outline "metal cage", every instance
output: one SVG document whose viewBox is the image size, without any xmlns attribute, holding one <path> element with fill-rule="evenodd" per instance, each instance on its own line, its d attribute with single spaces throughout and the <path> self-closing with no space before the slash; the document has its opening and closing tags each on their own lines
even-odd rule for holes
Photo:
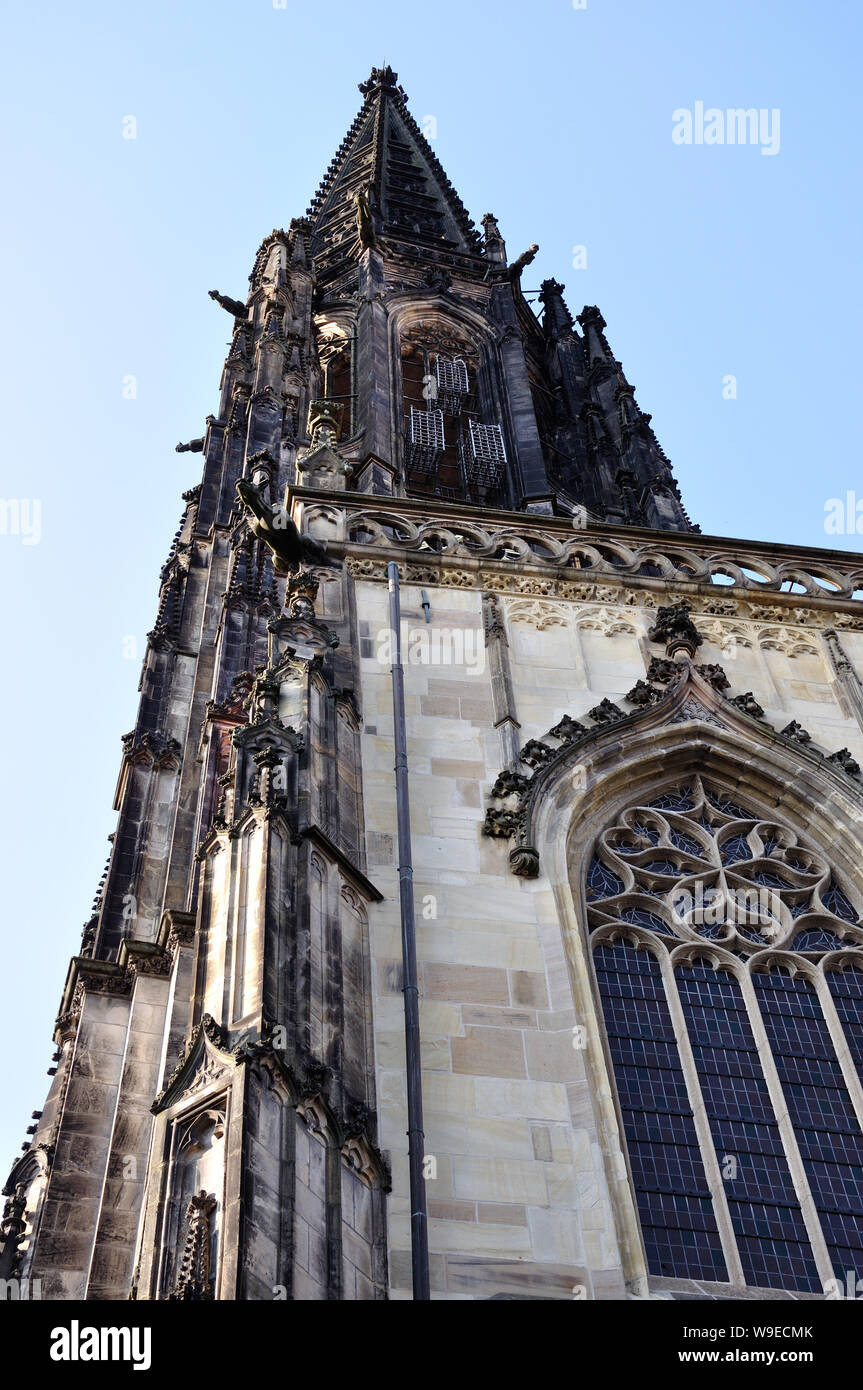
<svg viewBox="0 0 863 1390">
<path fill-rule="evenodd" d="M 469 419 L 467 435 L 462 436 L 462 465 L 466 482 L 469 486 L 488 488 L 496 487 L 501 480 L 507 460 L 502 431 L 499 425 L 485 425 Z"/>
<path fill-rule="evenodd" d="M 433 475 L 445 448 L 443 411 L 439 409 L 424 411 L 411 406 L 409 426 L 407 433 L 407 462 L 409 471 L 427 476 Z"/>
<path fill-rule="evenodd" d="M 467 367 L 463 359 L 450 359 L 438 356 L 435 360 L 436 404 L 447 413 L 454 416 L 460 415 L 463 405 L 469 394 L 469 381 Z"/>
</svg>

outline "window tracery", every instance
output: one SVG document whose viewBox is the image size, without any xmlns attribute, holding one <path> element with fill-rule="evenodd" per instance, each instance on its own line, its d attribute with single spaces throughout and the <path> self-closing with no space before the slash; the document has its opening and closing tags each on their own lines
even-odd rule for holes
<svg viewBox="0 0 863 1390">
<path fill-rule="evenodd" d="M 625 811 L 599 835 L 584 880 L 596 975 L 650 1273 L 822 1293 L 831 1266 L 836 1279 L 863 1275 L 863 1144 L 858 1077 L 863 1081 L 863 901 L 853 885 L 840 882 L 826 857 L 785 824 L 746 807 L 709 779 L 695 777 Z M 709 1128 L 697 1134 L 699 1112 Z"/>
</svg>

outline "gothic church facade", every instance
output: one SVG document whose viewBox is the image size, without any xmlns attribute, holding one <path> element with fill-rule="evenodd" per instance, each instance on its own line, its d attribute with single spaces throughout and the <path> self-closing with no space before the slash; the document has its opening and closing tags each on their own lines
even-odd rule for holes
<svg viewBox="0 0 863 1390">
<path fill-rule="evenodd" d="M 356 1300 L 410 1298 L 410 1219 L 387 576 L 394 560 L 402 583 L 432 1290 L 434 1299 L 820 1298 L 849 1271 L 863 1276 L 863 779 L 863 556 L 704 536 L 688 517 L 668 462 L 591 306 L 573 319 L 556 280 L 543 283 L 538 315 L 521 287 L 536 248 L 511 261 L 492 214 L 476 229 L 410 112 L 395 73 L 385 67 L 360 86 L 364 102 L 306 215 L 263 240 L 244 300 L 211 293 L 233 322 L 217 413 L 182 450 L 203 457 L 162 577 L 135 728 L 124 739 L 110 858 L 61 999 L 50 1088 L 5 1186 L 0 1276 L 37 1280 L 46 1299 Z M 298 530 L 298 563 L 281 564 L 266 536 L 287 515 Z"/>
</svg>

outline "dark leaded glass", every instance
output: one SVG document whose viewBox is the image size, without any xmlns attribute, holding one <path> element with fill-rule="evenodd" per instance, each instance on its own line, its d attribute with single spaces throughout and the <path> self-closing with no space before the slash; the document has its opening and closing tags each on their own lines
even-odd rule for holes
<svg viewBox="0 0 863 1390">
<path fill-rule="evenodd" d="M 785 970 L 754 974 L 753 978 L 765 1026 L 808 1179 L 837 1278 L 844 1278 L 848 1269 L 863 1277 L 863 1139 L 813 984 L 804 977 Z"/>
<path fill-rule="evenodd" d="M 691 788 L 685 787 L 673 792 L 668 792 L 647 804 L 654 808 L 680 812 L 691 810 L 693 806 Z"/>
<path fill-rule="evenodd" d="M 670 837 L 675 847 L 697 858 L 704 858 L 705 852 L 702 846 L 692 837 L 673 827 L 670 827 Z"/>
<path fill-rule="evenodd" d="M 696 928 L 699 935 L 707 939 L 718 940 L 729 940 L 732 933 L 732 928 L 727 922 L 719 923 L 711 923 L 698 924 Z"/>
<path fill-rule="evenodd" d="M 664 991 L 659 963 L 651 953 L 626 942 L 599 945 L 595 954 L 596 971 L 629 1152 L 649 1270 L 656 1275 L 726 1281 L 727 1272 Z"/>
<path fill-rule="evenodd" d="M 775 874 L 770 873 L 766 871 L 760 870 L 752 876 L 753 881 L 758 885 L 777 889 L 786 889 L 790 887 L 789 881 Z"/>
<path fill-rule="evenodd" d="M 791 944 L 791 949 L 797 951 L 830 951 L 841 949 L 843 944 L 842 940 L 832 932 L 823 928 L 810 928 L 797 935 Z"/>
<path fill-rule="evenodd" d="M 601 899 L 617 895 L 623 891 L 623 883 L 611 870 L 606 867 L 598 857 L 594 856 L 587 874 L 587 896 L 589 900 Z"/>
<path fill-rule="evenodd" d="M 751 819 L 741 807 L 719 794 L 705 790 L 705 795 L 712 806 L 726 816 L 736 819 Z"/>
<path fill-rule="evenodd" d="M 738 835 L 725 842 L 721 850 L 721 856 L 723 863 L 731 863 L 751 859 L 753 854 L 744 835 Z"/>
<path fill-rule="evenodd" d="M 648 862 L 641 866 L 644 871 L 664 875 L 676 875 L 681 872 L 677 864 L 667 860 L 658 859 Z"/>
<path fill-rule="evenodd" d="M 817 1292 L 822 1290 L 749 1022 L 739 983 L 732 976 L 701 962 L 675 972 L 681 1001 L 718 1160 L 747 1285 Z"/>
<path fill-rule="evenodd" d="M 621 919 L 632 924 L 641 925 L 662 934 L 673 934 L 667 924 L 658 916 L 642 908 L 628 908 L 618 913 Z"/>
<path fill-rule="evenodd" d="M 857 922 L 858 917 L 847 897 L 832 880 L 828 890 L 822 894 L 822 900 L 826 908 L 836 916 L 848 922 Z"/>
<path fill-rule="evenodd" d="M 660 838 L 659 832 L 654 827 L 644 825 L 640 823 L 636 822 L 633 827 L 637 833 L 650 841 L 654 845 L 658 843 Z"/>
<path fill-rule="evenodd" d="M 807 874 L 813 872 L 808 861 L 803 860 L 791 852 L 787 852 L 784 857 L 784 861 L 792 868 L 797 870 L 800 873 Z"/>
<path fill-rule="evenodd" d="M 855 968 L 847 968 L 841 972 L 832 969 L 825 973 L 829 989 L 842 1025 L 852 1059 L 863 1082 L 863 964 Z"/>
<path fill-rule="evenodd" d="M 621 865 L 614 852 L 628 855 L 629 892 L 657 900 L 656 909 L 618 905 L 619 921 L 651 930 L 668 945 L 692 930 L 734 954 L 749 968 L 762 950 L 784 940 L 788 912 L 795 921 L 791 942 L 769 958 L 792 962 L 791 950 L 859 959 L 861 969 L 830 973 L 829 987 L 855 1063 L 863 1080 L 863 949 L 841 940 L 839 921 L 859 924 L 848 891 L 832 878 L 818 898 L 823 861 L 784 826 L 762 823 L 760 848 L 747 840 L 759 818 L 694 776 L 692 785 L 667 791 L 647 810 L 633 807 L 634 827 L 618 821 L 609 838 L 609 864 Z M 736 1168 L 725 1189 L 745 1277 L 753 1286 L 821 1291 L 817 1271 L 744 1004 L 750 997 L 735 978 L 701 962 L 682 969 L 680 991 L 718 1158 L 733 1158 Z M 656 959 L 629 946 L 627 955 L 607 958 L 601 981 L 651 1270 L 680 1273 L 722 1265 L 702 1174 L 697 1164 L 697 1145 Z M 780 969 L 752 976 L 802 1160 L 837 1277 L 851 1271 L 863 1279 L 863 1138 L 814 988 Z M 670 907 L 687 919 L 686 892 L 697 902 L 699 891 L 693 856 L 701 860 L 709 883 L 727 894 L 729 922 L 714 923 L 695 911 L 688 930 L 664 920 Z M 588 874 L 588 897 L 596 900 L 623 893 L 622 876 L 595 859 Z M 717 845 L 717 834 L 731 837 Z"/>
</svg>

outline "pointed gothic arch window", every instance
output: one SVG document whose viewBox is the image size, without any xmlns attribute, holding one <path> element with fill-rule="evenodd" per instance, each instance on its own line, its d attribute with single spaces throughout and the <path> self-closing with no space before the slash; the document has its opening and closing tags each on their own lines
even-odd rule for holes
<svg viewBox="0 0 863 1390">
<path fill-rule="evenodd" d="M 462 392 L 451 391 L 447 385 L 441 388 L 440 379 L 448 380 L 448 372 L 442 369 L 450 366 L 453 359 L 431 343 L 403 342 L 401 360 L 406 439 L 406 467 L 409 492 L 434 495 L 446 500 L 460 499 L 464 495 L 459 446 L 463 426 L 462 415 L 464 406 L 470 404 L 470 374 L 463 358 L 458 358 L 464 372 L 465 388 Z M 430 420 L 430 427 L 423 427 L 425 420 Z"/>
<path fill-rule="evenodd" d="M 649 1272 L 664 1277 L 705 1279 L 752 1287 L 823 1294 L 829 1280 L 863 1276 L 863 899 L 853 884 L 841 883 L 826 857 L 783 822 L 770 819 L 713 780 L 695 776 L 629 808 L 600 834 L 587 865 L 584 885 L 594 967 Z"/>
<path fill-rule="evenodd" d="M 486 356 L 462 327 L 450 320 L 434 318 L 407 326 L 398 333 L 398 360 L 400 365 L 404 440 L 405 479 L 409 495 L 438 497 L 443 500 L 464 501 L 478 505 L 501 504 L 506 484 L 507 449 L 497 407 L 493 404 Z"/>
</svg>

